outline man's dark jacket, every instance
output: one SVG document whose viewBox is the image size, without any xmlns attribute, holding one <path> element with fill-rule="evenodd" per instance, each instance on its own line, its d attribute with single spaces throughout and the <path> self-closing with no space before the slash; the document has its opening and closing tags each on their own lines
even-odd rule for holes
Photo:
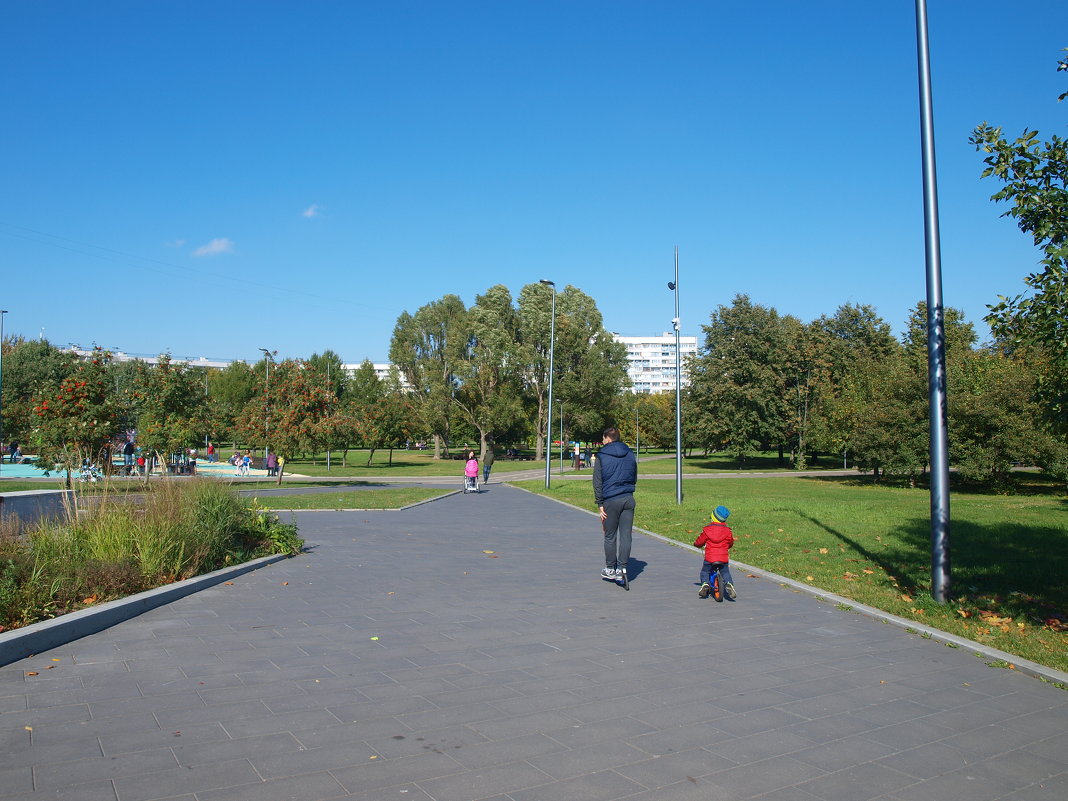
<svg viewBox="0 0 1068 801">
<path fill-rule="evenodd" d="M 636 459 L 633 452 L 624 442 L 614 441 L 604 446 L 598 453 L 594 468 L 593 481 L 595 500 L 598 506 L 603 505 L 604 501 L 621 495 L 634 494 L 637 477 Z"/>
</svg>

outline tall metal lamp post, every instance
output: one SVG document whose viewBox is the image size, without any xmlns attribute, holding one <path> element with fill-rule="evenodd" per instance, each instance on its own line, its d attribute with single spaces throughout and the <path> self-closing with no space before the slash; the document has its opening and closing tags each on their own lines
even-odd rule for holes
<svg viewBox="0 0 1068 801">
<path fill-rule="evenodd" d="M 929 387 L 931 550 L 931 592 L 934 602 L 942 604 L 947 602 L 951 589 L 949 468 L 944 318 L 942 284 L 933 109 L 926 0 L 916 0 L 917 48 L 921 121 L 921 139 L 927 302 L 927 342 Z"/>
<path fill-rule="evenodd" d="M 3 332 L 4 315 L 9 312 L 6 310 L 0 310 L 0 442 L 3 442 L 3 428 L 2 405 L 2 354 Z M 0 451 L 0 465 L 2 465 L 3 459 L 2 451 Z"/>
<path fill-rule="evenodd" d="M 679 273 L 678 262 L 678 247 L 675 246 L 675 280 L 668 283 L 668 288 L 674 292 L 674 316 L 672 320 L 675 336 L 676 376 L 676 412 L 675 416 L 676 430 L 676 496 L 677 504 L 681 505 L 683 501 L 682 482 L 681 407 L 681 365 L 680 328 L 678 278 Z"/>
<path fill-rule="evenodd" d="M 266 370 L 265 377 L 265 439 L 264 466 L 265 468 L 269 452 L 269 448 L 267 441 L 269 434 L 269 371 L 270 365 L 273 360 L 272 352 L 269 349 L 263 348 L 258 349 L 265 354 L 265 366 Z"/>
<path fill-rule="evenodd" d="M 548 406 L 546 414 L 545 471 L 545 490 L 550 489 L 552 411 L 553 391 L 554 355 L 555 333 L 555 283 L 547 279 L 542 279 L 538 282 L 552 288 L 552 295 L 550 337 L 550 350 L 548 400 Z"/>
</svg>

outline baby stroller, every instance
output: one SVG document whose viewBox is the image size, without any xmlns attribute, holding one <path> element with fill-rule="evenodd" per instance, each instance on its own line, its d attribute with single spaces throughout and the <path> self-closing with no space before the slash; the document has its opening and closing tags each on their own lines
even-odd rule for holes
<svg viewBox="0 0 1068 801">
<path fill-rule="evenodd" d="M 96 465 L 85 459 L 82 465 L 79 478 L 80 482 L 98 482 L 102 477 L 100 472 Z"/>
<path fill-rule="evenodd" d="M 466 461 L 465 468 L 464 485 L 463 494 L 470 492 L 479 493 L 478 482 L 479 469 L 477 460 L 472 457 Z"/>
</svg>

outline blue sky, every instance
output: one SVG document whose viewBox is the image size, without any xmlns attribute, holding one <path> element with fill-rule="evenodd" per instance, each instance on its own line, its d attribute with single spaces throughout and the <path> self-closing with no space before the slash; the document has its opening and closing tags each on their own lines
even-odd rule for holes
<svg viewBox="0 0 1068 801">
<path fill-rule="evenodd" d="M 514 292 L 541 277 L 576 286 L 596 298 L 609 330 L 636 335 L 670 331 L 674 246 L 679 246 L 682 333 L 696 335 L 712 310 L 738 293 L 809 321 L 848 302 L 873 304 L 898 333 L 910 307 L 925 294 L 914 3 L 841 0 L 722 2 L 457 1 L 302 2 L 7 0 L 0 8 L 0 94 L 4 111 L 0 134 L 0 307 L 8 309 L 4 332 L 145 354 L 256 360 L 261 346 L 295 358 L 333 347 L 346 361 L 385 361 L 396 317 L 453 291 L 469 304 L 487 287 L 502 282 Z M 977 323 L 998 294 L 1017 294 L 1040 254 L 988 198 L 999 187 L 980 178 L 981 158 L 966 141 L 973 126 L 987 119 L 1015 135 L 1027 127 L 1063 136 L 1068 107 L 1055 101 L 1068 82 L 1055 66 L 1068 42 L 1068 2 L 1037 0 L 1024 6 L 989 0 L 929 0 L 945 300 Z"/>
</svg>

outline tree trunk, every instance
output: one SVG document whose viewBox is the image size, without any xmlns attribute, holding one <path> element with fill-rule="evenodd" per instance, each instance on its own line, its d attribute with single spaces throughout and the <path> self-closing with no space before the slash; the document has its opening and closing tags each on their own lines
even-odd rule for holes
<svg viewBox="0 0 1068 801">
<path fill-rule="evenodd" d="M 441 456 L 441 440 L 440 435 L 435 433 L 433 436 L 434 442 L 434 460 L 440 460 Z"/>
<path fill-rule="evenodd" d="M 370 450 L 368 460 L 366 466 L 370 467 L 376 448 L 372 447 Z"/>
</svg>

